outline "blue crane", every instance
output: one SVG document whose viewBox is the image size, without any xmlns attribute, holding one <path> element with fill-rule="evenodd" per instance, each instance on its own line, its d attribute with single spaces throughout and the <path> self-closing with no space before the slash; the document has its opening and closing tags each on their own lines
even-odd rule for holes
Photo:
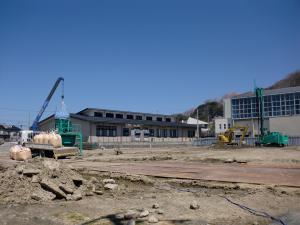
<svg viewBox="0 0 300 225">
<path fill-rule="evenodd" d="M 64 79 L 63 77 L 59 77 L 56 81 L 49 94 L 43 104 L 41 109 L 40 110 L 38 114 L 33 122 L 32 126 L 29 128 L 34 131 L 38 130 L 38 123 L 43 114 L 49 103 L 60 82 L 62 82 L 62 95 L 61 97 L 63 101 L 64 97 Z"/>
</svg>

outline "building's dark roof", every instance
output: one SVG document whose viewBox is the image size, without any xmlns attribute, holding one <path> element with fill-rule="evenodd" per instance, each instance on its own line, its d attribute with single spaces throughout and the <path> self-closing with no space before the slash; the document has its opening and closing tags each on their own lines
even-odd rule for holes
<svg viewBox="0 0 300 225">
<path fill-rule="evenodd" d="M 123 113 L 136 114 L 143 114 L 147 115 L 156 116 L 173 117 L 172 115 L 158 114 L 151 113 L 139 112 L 117 110 L 108 109 L 96 108 L 86 108 L 76 113 L 77 114 L 81 114 L 85 111 L 90 110 L 100 111 L 115 112 Z"/>
<path fill-rule="evenodd" d="M 13 125 L 0 124 L 0 128 L 8 132 L 17 132 L 21 130 L 20 128 Z"/>
<path fill-rule="evenodd" d="M 159 126 L 170 127 L 196 128 L 196 125 L 186 124 L 185 123 L 169 122 L 156 121 L 140 120 L 122 119 L 114 118 L 98 117 L 94 117 L 82 115 L 74 114 L 70 114 L 71 118 L 73 118 L 87 121 L 94 122 L 98 122 L 112 124 L 133 124 L 140 125 L 138 124 L 147 125 Z"/>
<path fill-rule="evenodd" d="M 182 123 L 174 122 L 153 121 L 143 120 L 137 120 L 125 119 L 113 118 L 99 117 L 85 116 L 87 115 L 72 114 L 71 112 L 70 117 L 73 118 L 85 121 L 95 122 L 111 124 L 134 124 L 139 125 L 139 124 L 143 125 L 147 125 L 167 127 L 171 127 L 190 128 L 196 128 L 196 125 Z M 51 115 L 38 123 L 40 124 L 52 118 L 54 118 L 54 114 Z"/>
<path fill-rule="evenodd" d="M 265 89 L 264 92 L 265 95 L 269 95 L 282 94 L 298 92 L 300 92 L 300 86 L 296 86 L 298 87 L 292 87 L 276 89 Z M 243 98 L 251 97 L 255 97 L 255 93 L 253 92 L 248 92 L 232 97 L 232 99 Z"/>
</svg>

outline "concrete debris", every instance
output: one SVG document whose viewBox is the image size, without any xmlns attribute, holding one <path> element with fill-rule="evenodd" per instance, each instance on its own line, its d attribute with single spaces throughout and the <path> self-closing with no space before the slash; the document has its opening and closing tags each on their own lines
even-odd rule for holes
<svg viewBox="0 0 300 225">
<path fill-rule="evenodd" d="M 231 158 L 227 159 L 223 162 L 226 163 L 233 163 L 234 161 L 234 159 L 229 159 Z"/>
<path fill-rule="evenodd" d="M 0 175 L 1 182 L 0 183 L 1 203 L 33 203 L 37 201 L 43 202 L 44 201 L 49 201 L 57 199 L 78 200 L 83 198 L 83 196 L 88 196 L 87 192 L 94 194 L 90 189 L 87 189 L 87 184 L 81 175 L 67 166 L 53 159 L 34 158 L 25 162 L 21 162 L 14 167 L 9 167 L 4 171 Z M 92 179 L 94 183 L 96 181 Z"/>
<path fill-rule="evenodd" d="M 154 217 L 156 216 L 151 215 L 150 217 L 149 215 L 148 222 L 151 223 L 158 223 L 159 222 L 158 218 Z"/>
<path fill-rule="evenodd" d="M 71 194 L 67 194 L 66 199 L 68 201 L 72 201 L 73 199 Z"/>
<path fill-rule="evenodd" d="M 82 194 L 80 190 L 76 190 L 72 196 L 72 199 L 76 201 L 77 201 L 82 199 Z"/>
<path fill-rule="evenodd" d="M 93 196 L 94 195 L 93 192 L 92 192 L 89 191 L 85 193 L 85 196 Z"/>
<path fill-rule="evenodd" d="M 37 175 L 33 175 L 31 181 L 33 183 L 39 183 L 39 177 Z"/>
<path fill-rule="evenodd" d="M 199 205 L 196 201 L 193 201 L 190 205 L 190 209 L 194 209 L 193 210 L 199 209 L 200 206 Z"/>
<path fill-rule="evenodd" d="M 100 190 L 96 190 L 92 192 L 96 194 L 99 195 L 103 195 L 103 192 Z"/>
<path fill-rule="evenodd" d="M 139 217 L 143 218 L 141 217 L 147 217 L 149 215 L 149 211 L 148 210 L 144 210 L 140 213 Z"/>
<path fill-rule="evenodd" d="M 116 183 L 114 179 L 103 179 L 102 183 L 103 182 L 105 184 L 115 184 Z"/>
<path fill-rule="evenodd" d="M 158 209 L 159 208 L 159 204 L 158 203 L 154 203 L 152 206 L 153 209 Z"/>
<path fill-rule="evenodd" d="M 22 174 L 24 169 L 24 165 L 20 165 L 18 166 L 17 166 L 15 170 L 18 174 Z"/>
<path fill-rule="evenodd" d="M 31 194 L 31 198 L 37 201 L 50 201 L 54 199 L 55 199 L 56 195 L 50 192 L 42 190 L 38 190 L 36 191 Z"/>
<path fill-rule="evenodd" d="M 125 214 L 120 214 L 122 213 L 118 214 L 115 215 L 116 219 L 121 220 L 123 220 L 125 216 L 123 215 Z"/>
<path fill-rule="evenodd" d="M 23 175 L 27 176 L 31 176 L 36 175 L 40 173 L 40 170 L 36 169 L 24 169 L 23 171 Z"/>
<path fill-rule="evenodd" d="M 91 177 L 89 181 L 90 184 L 94 184 L 99 182 L 95 177 Z"/>
<path fill-rule="evenodd" d="M 155 213 L 160 214 L 164 214 L 164 210 L 160 209 L 159 209 L 155 211 L 157 212 Z"/>
<path fill-rule="evenodd" d="M 138 217 L 139 213 L 135 210 L 129 210 L 124 214 L 124 218 L 127 219 L 134 219 Z"/>
<path fill-rule="evenodd" d="M 66 185 L 60 184 L 59 187 L 61 190 L 67 194 L 73 194 L 74 190 L 70 187 L 69 187 Z"/>
<path fill-rule="evenodd" d="M 60 165 L 59 162 L 53 160 L 45 159 L 43 162 L 43 166 L 48 169 L 51 170 L 59 170 Z"/>
<path fill-rule="evenodd" d="M 109 184 L 105 184 L 104 187 L 106 190 L 113 190 L 117 188 L 119 186 L 116 184 L 107 183 Z"/>
<path fill-rule="evenodd" d="M 136 224 L 134 219 L 132 219 L 128 221 L 127 225 L 135 225 Z"/>
<path fill-rule="evenodd" d="M 40 184 L 44 189 L 53 193 L 58 197 L 56 198 L 66 198 L 66 194 L 61 190 L 60 189 L 56 184 L 51 181 L 44 178 L 40 181 Z"/>
</svg>

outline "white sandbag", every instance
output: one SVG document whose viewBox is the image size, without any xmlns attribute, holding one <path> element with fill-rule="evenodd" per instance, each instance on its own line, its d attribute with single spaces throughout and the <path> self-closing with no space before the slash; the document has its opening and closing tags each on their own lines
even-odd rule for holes
<svg viewBox="0 0 300 225">
<path fill-rule="evenodd" d="M 39 142 L 39 134 L 38 134 L 34 136 L 33 139 L 33 143 L 38 144 Z"/>
<path fill-rule="evenodd" d="M 49 142 L 53 147 L 57 148 L 62 147 L 61 135 L 60 137 L 60 135 L 53 132 L 50 134 Z"/>
<path fill-rule="evenodd" d="M 43 133 L 39 134 L 38 139 L 38 144 L 42 144 L 43 140 L 43 134 L 41 134 Z"/>
<path fill-rule="evenodd" d="M 55 133 L 51 132 L 52 133 L 48 134 L 48 142 L 49 144 L 54 146 L 55 144 L 56 138 Z"/>
<path fill-rule="evenodd" d="M 16 155 L 15 160 L 20 161 L 24 161 L 28 159 L 32 158 L 31 150 L 29 148 L 25 147 L 21 147 L 21 149 L 20 150 L 16 152 Z"/>
<path fill-rule="evenodd" d="M 61 135 L 57 134 L 55 134 L 56 136 L 56 147 L 62 147 L 62 140 Z"/>
<path fill-rule="evenodd" d="M 11 159 L 15 159 L 16 157 L 17 152 L 20 151 L 21 151 L 22 147 L 19 145 L 15 145 L 11 147 L 9 151 L 10 153 L 10 157 Z"/>
<path fill-rule="evenodd" d="M 48 144 L 48 134 L 44 133 L 40 134 L 40 144 Z"/>
</svg>

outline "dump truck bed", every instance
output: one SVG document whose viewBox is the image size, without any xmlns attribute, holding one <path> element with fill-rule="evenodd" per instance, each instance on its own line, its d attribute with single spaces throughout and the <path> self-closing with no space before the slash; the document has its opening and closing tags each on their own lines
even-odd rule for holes
<svg viewBox="0 0 300 225">
<path fill-rule="evenodd" d="M 56 148 L 51 145 L 45 144 L 39 144 L 29 143 L 25 143 L 24 146 L 30 148 L 33 155 L 38 155 L 42 157 L 53 157 L 56 159 L 60 158 L 58 157 L 75 156 L 79 154 L 79 148 L 77 147 L 62 147 Z"/>
</svg>

